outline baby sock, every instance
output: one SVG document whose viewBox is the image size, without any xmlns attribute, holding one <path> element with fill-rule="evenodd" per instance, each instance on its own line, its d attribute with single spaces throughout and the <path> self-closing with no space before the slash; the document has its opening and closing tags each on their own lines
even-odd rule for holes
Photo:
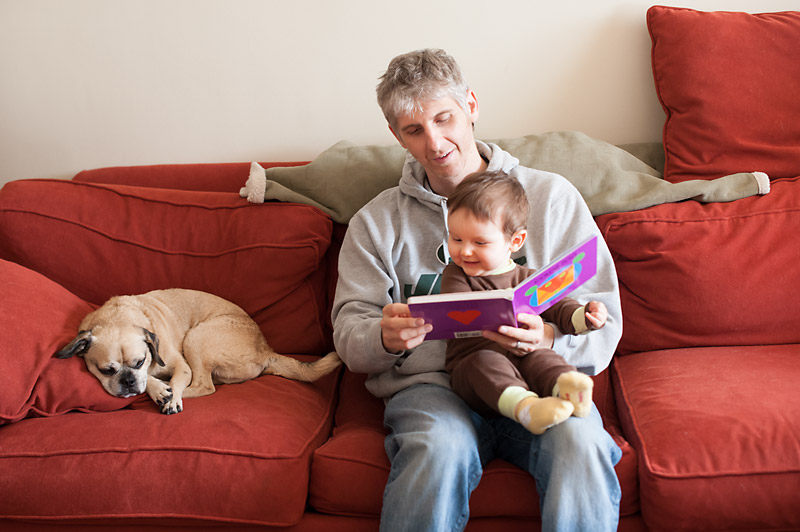
<svg viewBox="0 0 800 532">
<path fill-rule="evenodd" d="M 593 380 L 588 375 L 575 371 L 570 371 L 560 375 L 554 388 L 553 395 L 563 400 L 568 401 L 574 406 L 574 411 L 572 415 L 579 417 L 584 417 L 591 411 L 592 398 Z"/>
<path fill-rule="evenodd" d="M 556 397 L 548 397 L 540 398 L 534 393 L 521 387 L 509 387 L 501 395 L 499 406 L 502 414 L 517 421 L 532 433 L 538 435 L 544 433 L 547 429 L 564 421 L 572 415 L 574 408 L 572 403 Z"/>
</svg>

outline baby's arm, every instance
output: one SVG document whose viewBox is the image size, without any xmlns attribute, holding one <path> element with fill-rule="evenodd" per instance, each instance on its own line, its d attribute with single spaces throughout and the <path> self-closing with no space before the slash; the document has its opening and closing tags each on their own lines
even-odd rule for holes
<svg viewBox="0 0 800 532">
<path fill-rule="evenodd" d="M 542 313 L 541 317 L 547 322 L 555 325 L 563 334 L 578 335 L 602 328 L 608 319 L 609 313 L 605 304 L 598 301 L 590 301 L 585 305 L 581 305 L 574 299 L 566 297 Z"/>
<path fill-rule="evenodd" d="M 591 330 L 601 329 L 605 324 L 608 317 L 608 311 L 606 306 L 601 302 L 595 301 L 591 301 L 585 305 L 585 317 L 587 324 Z"/>
</svg>

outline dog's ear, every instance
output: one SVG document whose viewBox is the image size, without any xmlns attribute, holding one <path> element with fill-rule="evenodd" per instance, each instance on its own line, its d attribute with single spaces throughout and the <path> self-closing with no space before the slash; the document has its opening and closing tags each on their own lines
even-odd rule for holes
<svg viewBox="0 0 800 532">
<path fill-rule="evenodd" d="M 84 330 L 79 332 L 79 334 L 63 348 L 54 354 L 54 358 L 65 359 L 77 355 L 82 356 L 87 352 L 91 345 L 93 340 L 91 330 Z"/>
<path fill-rule="evenodd" d="M 159 341 L 157 336 L 152 332 L 148 330 L 143 328 L 145 338 L 145 342 L 147 345 L 153 359 L 159 365 L 163 367 L 165 364 L 159 355 Z"/>
</svg>

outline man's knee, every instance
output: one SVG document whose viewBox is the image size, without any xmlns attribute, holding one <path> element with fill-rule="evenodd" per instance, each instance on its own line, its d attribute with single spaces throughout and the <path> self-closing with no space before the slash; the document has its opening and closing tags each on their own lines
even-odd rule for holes
<svg viewBox="0 0 800 532">
<path fill-rule="evenodd" d="M 604 429 L 598 415 L 585 418 L 572 417 L 563 423 L 549 429 L 543 436 L 542 444 L 543 448 L 548 448 L 562 456 L 568 456 L 572 459 L 582 460 L 609 459 L 615 464 L 619 459 L 619 449 L 611 437 Z"/>
<path fill-rule="evenodd" d="M 419 453 L 435 458 L 445 458 L 450 461 L 456 462 L 471 461 L 477 456 L 478 450 L 476 430 L 470 422 L 458 419 L 441 419 L 427 427 L 427 430 L 406 434 L 404 438 L 405 443 L 411 446 Z"/>
</svg>

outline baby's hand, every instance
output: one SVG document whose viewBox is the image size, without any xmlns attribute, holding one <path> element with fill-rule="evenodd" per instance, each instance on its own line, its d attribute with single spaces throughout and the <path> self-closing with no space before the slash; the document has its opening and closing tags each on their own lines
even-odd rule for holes
<svg viewBox="0 0 800 532">
<path fill-rule="evenodd" d="M 602 302 L 592 301 L 585 305 L 585 315 L 587 323 L 591 329 L 599 329 L 603 327 L 608 317 L 608 311 L 606 306 Z"/>
</svg>

